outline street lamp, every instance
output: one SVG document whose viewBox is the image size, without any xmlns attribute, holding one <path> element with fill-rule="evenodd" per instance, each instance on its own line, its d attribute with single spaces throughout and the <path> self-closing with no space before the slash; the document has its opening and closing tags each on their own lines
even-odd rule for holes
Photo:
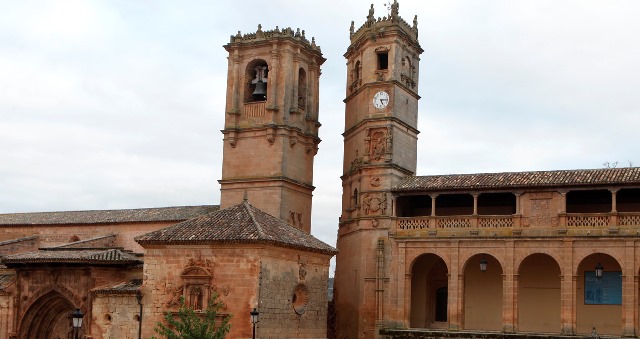
<svg viewBox="0 0 640 339">
<path fill-rule="evenodd" d="M 75 339 L 79 339 L 79 333 L 80 329 L 82 326 L 83 318 L 84 314 L 82 312 L 78 307 L 72 314 L 73 324 L 72 322 L 75 333 Z"/>
<path fill-rule="evenodd" d="M 595 275 L 598 279 L 602 277 L 604 268 L 601 264 L 602 263 L 598 263 L 595 268 Z"/>
<path fill-rule="evenodd" d="M 255 309 L 257 308 L 253 308 L 253 309 L 250 313 L 250 318 L 253 325 L 253 337 L 251 338 L 255 339 L 256 338 L 255 333 L 256 323 L 259 322 L 259 312 Z"/>
<path fill-rule="evenodd" d="M 138 303 L 140 307 L 139 312 L 139 324 L 138 339 L 141 339 L 141 335 L 142 317 L 143 306 L 142 301 L 143 296 L 141 292 L 142 291 L 137 291 L 136 298 Z"/>
<path fill-rule="evenodd" d="M 487 265 L 488 263 L 485 257 L 483 256 L 480 261 L 480 270 L 481 272 L 485 272 L 487 269 Z"/>
</svg>

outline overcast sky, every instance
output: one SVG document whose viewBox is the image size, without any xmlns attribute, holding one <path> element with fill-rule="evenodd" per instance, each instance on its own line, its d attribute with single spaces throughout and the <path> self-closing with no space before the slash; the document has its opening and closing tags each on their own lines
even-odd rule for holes
<svg viewBox="0 0 640 339">
<path fill-rule="evenodd" d="M 213 1 L 0 1 L 0 6 L 0 213 L 156 207 L 218 203 L 221 162 L 227 61 L 224 46 L 232 34 L 254 32 L 261 23 L 264 30 L 288 27 L 305 29 L 307 38 L 314 36 L 326 59 L 320 82 L 320 148 L 316 160 L 312 234 L 334 246 L 340 209 L 342 144 L 346 67 L 343 55 L 349 45 L 349 27 L 352 19 L 358 28 L 365 21 L 371 1 L 230 1 L 223 5 Z M 590 168 L 601 168 L 604 162 L 619 162 L 618 166 L 640 165 L 638 152 L 640 117 L 640 1 L 488 0 L 400 0 L 400 15 L 409 22 L 418 14 L 419 41 L 426 52 L 421 56 L 418 175 Z M 376 16 L 388 15 L 383 1 L 375 0 Z"/>
</svg>

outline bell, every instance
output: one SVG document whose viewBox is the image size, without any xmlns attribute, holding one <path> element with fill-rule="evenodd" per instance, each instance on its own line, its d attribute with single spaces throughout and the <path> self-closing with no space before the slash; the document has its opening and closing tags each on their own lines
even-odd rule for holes
<svg viewBox="0 0 640 339">
<path fill-rule="evenodd" d="M 254 100 L 258 101 L 262 101 L 266 100 L 266 84 L 264 81 L 260 80 L 256 82 L 255 90 L 252 94 Z"/>
</svg>

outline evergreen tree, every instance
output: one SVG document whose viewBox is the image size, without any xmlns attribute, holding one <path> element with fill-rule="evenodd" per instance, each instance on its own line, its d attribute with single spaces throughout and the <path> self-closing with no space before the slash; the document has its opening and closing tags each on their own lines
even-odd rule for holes
<svg viewBox="0 0 640 339">
<path fill-rule="evenodd" d="M 230 329 L 229 321 L 232 316 L 228 315 L 216 321 L 216 316 L 224 306 L 222 302 L 217 300 L 218 296 L 216 292 L 208 302 L 208 307 L 203 312 L 197 312 L 192 308 L 186 305 L 183 296 L 180 300 L 180 307 L 176 315 L 171 312 L 167 312 L 165 316 L 166 325 L 161 322 L 154 328 L 155 332 L 167 339 L 221 339 L 225 338 Z"/>
</svg>

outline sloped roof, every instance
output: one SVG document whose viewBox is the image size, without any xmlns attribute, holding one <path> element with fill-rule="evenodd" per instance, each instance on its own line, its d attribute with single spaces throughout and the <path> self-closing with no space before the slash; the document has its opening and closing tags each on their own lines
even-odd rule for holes
<svg viewBox="0 0 640 339">
<path fill-rule="evenodd" d="M 393 188 L 394 191 L 407 191 L 428 190 L 432 191 L 482 189 L 500 189 L 529 188 L 536 187 L 540 188 L 618 185 L 640 185 L 640 167 L 630 167 L 628 168 L 616 168 L 548 171 L 516 172 L 494 173 L 463 174 L 421 176 L 408 177 Z"/>
<path fill-rule="evenodd" d="M 4 274 L 0 274 L 0 291 L 4 291 L 6 288 L 15 283 L 15 273 L 6 273 Z"/>
<path fill-rule="evenodd" d="M 336 254 L 337 250 L 305 232 L 291 226 L 282 220 L 262 211 L 246 202 L 179 223 L 175 225 L 134 238 L 140 245 L 155 244 L 205 244 L 228 243 L 266 243 L 280 246 L 296 248 L 328 254 Z"/>
<path fill-rule="evenodd" d="M 28 241 L 33 240 L 39 239 L 38 238 L 37 234 L 32 236 L 22 237 L 8 240 L 2 241 L 0 242 L 0 246 L 2 246 L 11 245 L 16 243 Z"/>
<path fill-rule="evenodd" d="M 118 223 L 145 222 L 181 221 L 218 210 L 219 205 L 203 205 L 201 206 L 185 206 L 154 208 L 106 210 L 71 211 L 55 212 L 18 213 L 0 214 L 0 226 L 7 225 L 44 225 L 67 224 L 95 224 Z"/>
<path fill-rule="evenodd" d="M 97 294 L 129 294 L 136 293 L 140 288 L 142 284 L 142 279 L 135 279 L 125 282 L 121 282 L 111 286 L 95 288 L 93 292 Z"/>
<path fill-rule="evenodd" d="M 115 240 L 116 236 L 117 235 L 111 234 L 110 235 L 100 236 L 88 239 L 75 241 L 76 242 L 65 243 L 60 245 L 47 247 L 49 249 L 74 248 L 92 248 L 107 247 L 111 246 L 105 246 L 104 243 L 111 243 L 112 245 Z"/>
<path fill-rule="evenodd" d="M 66 249 L 62 250 L 44 249 L 32 252 L 2 256 L 2 263 L 9 267 L 21 264 L 78 264 L 119 265 L 135 265 L 142 264 L 143 260 L 132 253 L 121 249 L 112 248 L 108 249 Z"/>
</svg>

